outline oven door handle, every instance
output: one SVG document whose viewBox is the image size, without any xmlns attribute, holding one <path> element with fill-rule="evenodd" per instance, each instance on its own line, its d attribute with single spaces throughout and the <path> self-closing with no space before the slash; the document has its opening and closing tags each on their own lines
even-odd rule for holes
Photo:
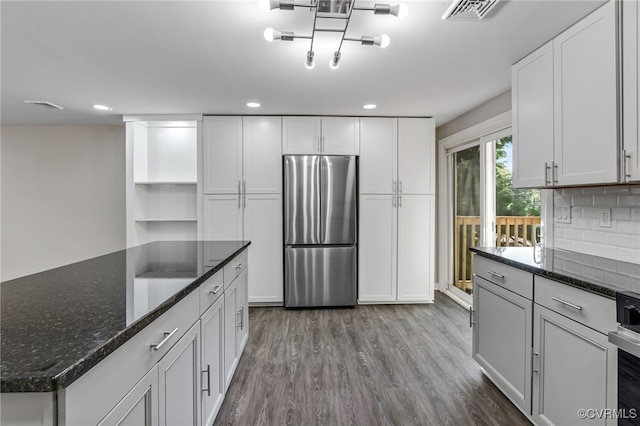
<svg viewBox="0 0 640 426">
<path fill-rule="evenodd" d="M 631 332 L 627 331 L 623 328 L 619 327 L 617 331 L 612 331 L 608 333 L 608 341 L 616 346 L 621 349 L 636 357 L 640 358 L 640 339 L 632 335 Z"/>
</svg>

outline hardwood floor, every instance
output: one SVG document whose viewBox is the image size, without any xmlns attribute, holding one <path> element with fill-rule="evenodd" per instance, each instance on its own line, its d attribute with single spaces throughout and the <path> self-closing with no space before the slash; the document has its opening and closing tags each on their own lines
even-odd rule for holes
<svg viewBox="0 0 640 426">
<path fill-rule="evenodd" d="M 251 308 L 250 313 L 250 337 L 216 421 L 216 425 L 472 425 L 529 425 L 528 421 L 482 373 L 471 357 L 471 335 L 468 312 L 447 297 L 436 291 L 436 303 L 429 305 L 367 305 L 349 309 L 286 310 L 282 308 Z"/>
</svg>

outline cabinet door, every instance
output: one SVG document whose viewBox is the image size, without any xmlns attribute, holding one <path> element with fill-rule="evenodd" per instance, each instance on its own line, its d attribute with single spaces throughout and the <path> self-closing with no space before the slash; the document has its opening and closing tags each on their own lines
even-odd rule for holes
<svg viewBox="0 0 640 426">
<path fill-rule="evenodd" d="M 241 191 L 242 169 L 242 117 L 205 117 L 203 125 L 204 141 L 204 194 L 237 194 Z"/>
<path fill-rule="evenodd" d="M 433 253 L 434 243 L 433 237 L 434 233 L 434 195 L 398 195 L 398 199 L 397 286 L 397 301 L 429 302 L 433 301 L 434 281 L 434 257 Z"/>
<path fill-rule="evenodd" d="M 360 140 L 359 185 L 361 194 L 388 194 L 395 193 L 397 189 L 397 119 L 391 118 L 361 118 L 360 123 Z"/>
<path fill-rule="evenodd" d="M 599 9 L 554 39 L 554 95 L 555 133 L 554 156 L 557 168 L 556 175 L 559 185 L 598 184 L 618 182 L 618 130 L 616 20 L 616 2 L 608 2 Z"/>
<path fill-rule="evenodd" d="M 158 367 L 154 366 L 135 386 L 113 409 L 106 417 L 99 422 L 98 426 L 152 426 L 158 424 Z"/>
<path fill-rule="evenodd" d="M 512 102 L 513 146 L 513 186 L 518 188 L 527 187 L 541 187 L 552 184 L 551 169 L 553 160 L 554 134 L 554 118 L 553 109 L 554 105 L 553 90 L 553 42 L 549 42 L 516 64 L 512 68 Z"/>
<path fill-rule="evenodd" d="M 377 302 L 396 302 L 397 225 L 396 195 L 362 194 L 360 198 L 358 259 L 359 265 L 358 271 L 359 278 L 358 303 Z"/>
<path fill-rule="evenodd" d="M 303 154 L 315 154 L 320 153 L 321 131 L 321 119 L 318 117 L 282 117 L 282 152 L 284 155 Z"/>
<path fill-rule="evenodd" d="M 629 157 L 625 159 L 625 176 L 622 177 L 627 181 L 640 181 L 640 70 L 640 7 L 637 1 L 626 0 L 622 2 L 622 44 L 623 50 L 622 55 L 623 77 L 622 87 L 623 105 L 623 140 L 625 152 Z"/>
<path fill-rule="evenodd" d="M 617 349 L 608 340 L 607 336 L 567 318 L 539 305 L 534 304 L 534 368 L 533 393 L 533 416 L 535 421 L 541 424 L 569 425 L 588 424 L 613 425 L 617 422 L 613 419 L 578 419 L 577 414 L 580 409 L 615 409 L 617 405 Z"/>
<path fill-rule="evenodd" d="M 322 117 L 322 138 L 321 149 L 323 154 L 328 155 L 359 155 L 360 131 L 359 118 L 347 117 Z"/>
<path fill-rule="evenodd" d="M 243 233 L 242 196 L 235 194 L 229 194 L 227 195 L 209 195 L 204 197 L 203 207 L 204 213 L 204 240 L 243 240 Z"/>
<path fill-rule="evenodd" d="M 239 320 L 237 312 L 238 308 L 237 301 L 237 288 L 238 280 L 236 279 L 225 291 L 224 296 L 225 300 L 224 305 L 224 365 L 225 393 L 230 384 L 238 362 L 237 347 L 237 334 L 236 330 Z"/>
<path fill-rule="evenodd" d="M 197 321 L 158 363 L 159 381 L 159 425 L 200 425 L 201 376 L 200 363 L 200 325 Z"/>
<path fill-rule="evenodd" d="M 243 117 L 243 192 L 248 193 L 282 193 L 282 126 L 280 117 Z"/>
<path fill-rule="evenodd" d="M 474 293 L 473 301 L 475 313 L 475 323 L 473 329 L 473 357 L 506 395 L 526 413 L 531 413 L 531 373 L 532 301 L 476 276 L 474 280 Z"/>
<path fill-rule="evenodd" d="M 244 239 L 251 241 L 250 251 L 251 258 L 248 264 L 249 272 L 249 283 L 248 298 L 250 302 L 258 302 L 279 304 L 283 302 L 283 265 L 282 194 L 247 194 L 244 215 Z"/>
<path fill-rule="evenodd" d="M 435 131 L 433 119 L 421 118 L 399 118 L 398 123 L 398 168 L 399 192 L 409 194 L 435 194 Z"/>
<path fill-rule="evenodd" d="M 236 347 L 236 357 L 239 359 L 246 345 L 248 338 L 248 331 L 249 327 L 248 316 L 248 302 L 247 298 L 248 284 L 248 272 L 246 267 L 236 279 L 237 284 L 236 297 Z"/>
<path fill-rule="evenodd" d="M 202 316 L 200 321 L 201 333 L 201 349 L 202 385 L 202 421 L 205 426 L 212 425 L 223 401 L 225 392 L 224 361 L 224 297 L 220 297 Z"/>
</svg>

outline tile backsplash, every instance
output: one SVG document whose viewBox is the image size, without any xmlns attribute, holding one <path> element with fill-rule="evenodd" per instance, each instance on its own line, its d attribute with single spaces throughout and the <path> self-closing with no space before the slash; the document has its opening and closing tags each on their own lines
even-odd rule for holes
<svg viewBox="0 0 640 426">
<path fill-rule="evenodd" d="M 554 191 L 554 214 L 558 218 L 558 209 L 562 207 L 569 207 L 571 216 L 570 223 L 559 223 L 555 218 L 553 225 L 553 246 L 559 248 L 627 262 L 640 263 L 640 185 L 625 185 L 619 186 L 559 189 Z M 610 227 L 600 227 L 601 209 L 610 209 Z"/>
</svg>

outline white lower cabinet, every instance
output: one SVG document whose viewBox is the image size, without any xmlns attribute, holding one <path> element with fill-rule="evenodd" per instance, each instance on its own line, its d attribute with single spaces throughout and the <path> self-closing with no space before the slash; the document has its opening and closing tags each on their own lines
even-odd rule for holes
<svg viewBox="0 0 640 426">
<path fill-rule="evenodd" d="M 224 313 L 224 364 L 225 392 L 229 386 L 236 369 L 240 357 L 248 339 L 248 323 L 247 292 L 248 276 L 246 267 L 225 290 Z"/>
<path fill-rule="evenodd" d="M 474 299 L 475 322 L 473 332 L 473 357 L 502 391 L 525 413 L 531 414 L 531 364 L 532 318 L 533 302 L 526 298 L 480 277 L 474 276 Z"/>
<path fill-rule="evenodd" d="M 219 297 L 215 303 L 203 314 L 200 321 L 201 333 L 201 351 L 202 381 L 202 424 L 206 426 L 212 425 L 223 401 L 225 392 L 224 359 L 224 297 Z"/>
<path fill-rule="evenodd" d="M 534 308 L 534 355 L 533 418 L 536 423 L 542 425 L 611 425 L 616 424 L 614 419 L 579 419 L 578 414 L 580 409 L 616 409 L 615 384 L 617 356 L 616 348 L 608 342 L 607 336 L 537 304 Z"/>
<path fill-rule="evenodd" d="M 150 426 L 158 424 L 158 366 L 154 366 L 143 378 L 113 409 L 99 424 L 99 426 Z"/>
<path fill-rule="evenodd" d="M 434 204 L 432 195 L 400 195 L 362 194 L 360 198 L 359 253 L 359 303 L 419 302 L 431 302 L 433 298 L 433 230 Z"/>
<path fill-rule="evenodd" d="M 180 339 L 163 358 L 158 364 L 159 385 L 158 424 L 162 426 L 183 425 L 200 425 L 200 348 L 200 325 L 197 321 Z"/>
</svg>

